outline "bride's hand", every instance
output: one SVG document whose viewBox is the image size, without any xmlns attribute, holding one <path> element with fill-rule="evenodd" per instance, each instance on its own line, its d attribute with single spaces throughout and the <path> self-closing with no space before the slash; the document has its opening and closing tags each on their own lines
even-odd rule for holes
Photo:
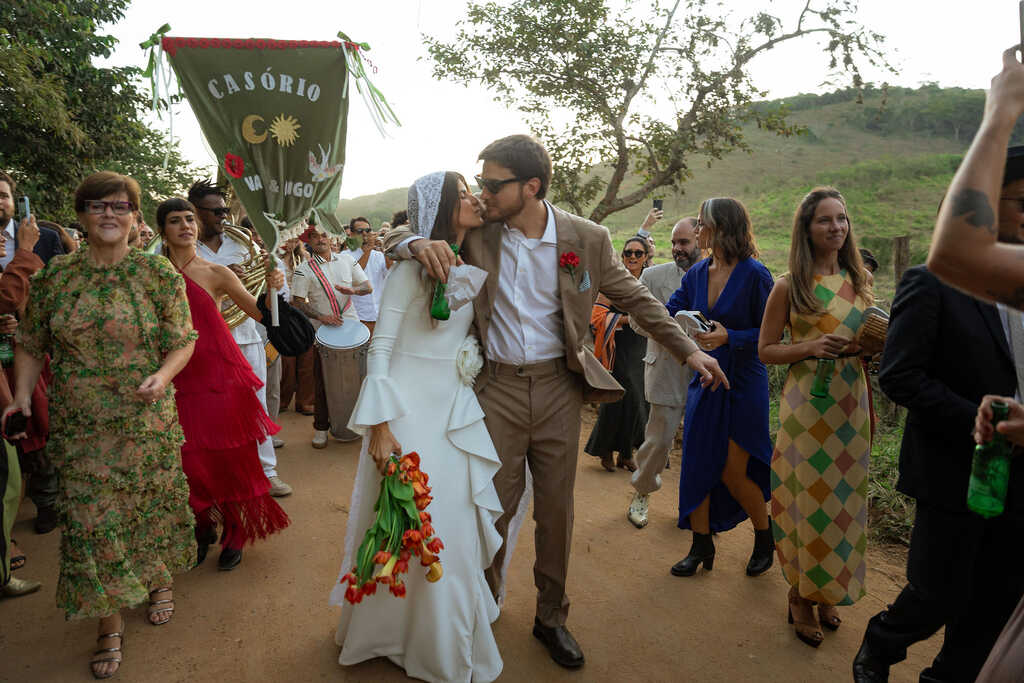
<svg viewBox="0 0 1024 683">
<path fill-rule="evenodd" d="M 387 465 L 393 453 L 400 458 L 403 452 L 401 447 L 390 430 L 387 422 L 372 426 L 368 451 L 382 475 L 386 474 Z"/>
</svg>

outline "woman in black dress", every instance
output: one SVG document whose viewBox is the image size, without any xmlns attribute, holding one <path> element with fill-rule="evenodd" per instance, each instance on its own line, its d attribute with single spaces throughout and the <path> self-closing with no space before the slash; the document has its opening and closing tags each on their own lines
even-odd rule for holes
<svg viewBox="0 0 1024 683">
<path fill-rule="evenodd" d="M 625 394 L 619 402 L 601 404 L 596 422 L 585 447 L 585 452 L 601 459 L 602 467 L 613 472 L 616 466 L 632 471 L 636 470 L 632 450 L 642 445 L 649 407 L 644 397 L 643 363 L 647 340 L 629 327 L 627 314 L 615 308 L 607 298 L 600 294 L 593 308 L 591 322 L 595 340 L 595 354 L 625 390 Z M 651 255 L 650 243 L 640 235 L 627 239 L 622 252 L 622 262 L 634 277 L 639 277 Z M 618 452 L 618 462 L 613 461 L 612 452 Z"/>
</svg>

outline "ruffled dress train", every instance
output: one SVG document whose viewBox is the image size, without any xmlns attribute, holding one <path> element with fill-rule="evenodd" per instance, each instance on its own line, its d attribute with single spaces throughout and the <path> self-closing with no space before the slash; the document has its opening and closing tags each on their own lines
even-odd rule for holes
<svg viewBox="0 0 1024 683">
<path fill-rule="evenodd" d="M 377 657 L 387 657 L 410 676 L 427 681 L 492 681 L 502 672 L 502 661 L 490 626 L 500 612 L 483 577 L 502 541 L 494 525 L 502 511 L 492 480 L 500 465 L 470 380 L 461 380 L 457 360 L 465 358 L 473 312 L 470 304 L 454 312 L 449 320 L 433 326 L 428 313 L 428 290 L 420 276 L 421 266 L 413 261 L 396 264 L 387 281 L 374 334 L 368 354 L 368 372 L 348 427 L 366 433 L 369 427 L 386 421 L 405 452 L 415 451 L 421 456 L 421 467 L 430 477 L 433 499 L 428 509 L 434 528 L 446 547 L 439 554 L 445 574 L 436 584 L 425 581 L 426 570 L 413 557 L 406 578 L 407 596 L 399 599 L 382 590 L 354 605 L 344 602 L 345 585 L 336 583 L 329 602 L 343 607 L 335 641 L 341 646 L 339 662 L 346 666 Z M 368 438 L 364 438 L 353 493 L 339 579 L 353 567 L 356 551 L 372 521 L 381 478 L 367 450 Z"/>
</svg>

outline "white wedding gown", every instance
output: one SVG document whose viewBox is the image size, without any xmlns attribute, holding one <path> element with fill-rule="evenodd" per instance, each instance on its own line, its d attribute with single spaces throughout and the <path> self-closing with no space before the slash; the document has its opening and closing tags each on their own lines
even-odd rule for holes
<svg viewBox="0 0 1024 683">
<path fill-rule="evenodd" d="M 338 661 L 345 666 L 376 657 L 387 657 L 412 677 L 429 681 L 493 681 L 502 671 L 502 661 L 490 626 L 500 613 L 483 575 L 502 541 L 494 526 L 502 510 L 492 480 L 500 465 L 472 386 L 461 381 L 456 366 L 456 354 L 466 340 L 473 318 L 472 304 L 453 312 L 450 320 L 431 325 L 428 288 L 421 279 L 421 265 L 406 260 L 393 266 L 383 293 L 379 316 L 368 354 L 366 375 L 349 427 L 364 432 L 372 425 L 386 421 L 405 452 L 417 451 L 432 488 L 433 500 L 428 508 L 437 535 L 445 545 L 439 556 L 445 573 L 437 583 L 428 583 L 416 556 L 410 559 L 406 598 L 393 597 L 384 585 L 356 606 L 344 601 L 345 585 L 336 583 L 329 602 L 343 607 L 335 641 L 342 647 Z M 372 522 L 381 478 L 367 451 L 368 438 L 364 440 L 349 513 L 340 578 L 352 569 L 359 544 Z"/>
</svg>

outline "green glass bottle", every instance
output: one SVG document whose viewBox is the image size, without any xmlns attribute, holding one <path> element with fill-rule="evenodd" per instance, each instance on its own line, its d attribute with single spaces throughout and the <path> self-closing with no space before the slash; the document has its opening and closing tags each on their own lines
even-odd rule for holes
<svg viewBox="0 0 1024 683">
<path fill-rule="evenodd" d="M 822 358 L 817 360 L 817 365 L 812 386 L 810 392 L 812 396 L 819 398 L 824 398 L 829 396 L 831 383 L 835 368 L 835 359 Z"/>
<path fill-rule="evenodd" d="M 433 297 L 430 308 L 430 313 L 431 317 L 437 320 L 449 320 L 451 312 L 445 293 L 446 291 L 446 283 L 442 282 L 439 279 L 436 283 Z M 459 245 L 451 244 L 451 249 L 457 256 L 459 252 Z"/>
<path fill-rule="evenodd" d="M 1005 436 L 996 431 L 988 443 L 976 445 L 973 458 L 969 483 L 967 503 L 970 510 L 985 518 L 997 517 L 1003 513 L 1008 484 L 1010 465 L 1011 447 Z M 991 405 L 993 428 L 1008 417 L 1009 407 L 1005 402 L 993 401 Z"/>
<path fill-rule="evenodd" d="M 0 335 L 0 364 L 4 367 L 9 367 L 13 366 L 14 354 L 12 339 L 10 335 Z"/>
</svg>

